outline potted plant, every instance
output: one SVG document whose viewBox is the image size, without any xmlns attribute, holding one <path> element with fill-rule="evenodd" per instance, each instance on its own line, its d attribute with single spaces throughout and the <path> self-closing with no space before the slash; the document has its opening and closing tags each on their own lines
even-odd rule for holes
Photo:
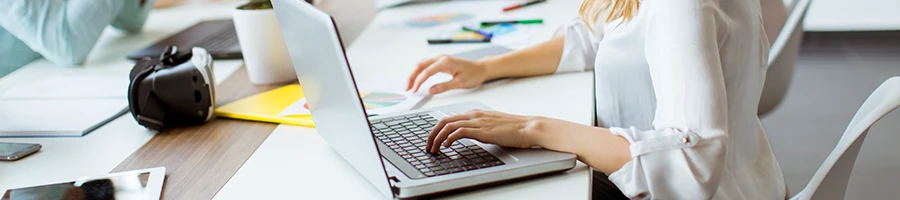
<svg viewBox="0 0 900 200">
<path fill-rule="evenodd" d="M 295 80 L 297 76 L 294 71 L 292 62 L 287 50 L 271 1 L 267 0 L 252 0 L 244 4 L 236 7 L 233 12 L 233 20 L 243 56 L 245 66 L 248 72 L 250 82 L 257 85 L 284 83 Z"/>
<path fill-rule="evenodd" d="M 260 10 L 271 9 L 273 8 L 272 4 L 270 0 L 252 0 L 247 3 L 238 7 L 237 9 L 244 10 Z"/>
</svg>

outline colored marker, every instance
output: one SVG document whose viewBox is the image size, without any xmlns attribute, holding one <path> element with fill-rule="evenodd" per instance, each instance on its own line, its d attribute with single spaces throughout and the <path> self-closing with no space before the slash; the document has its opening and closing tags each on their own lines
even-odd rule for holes
<svg viewBox="0 0 900 200">
<path fill-rule="evenodd" d="M 503 12 L 506 12 L 524 7 L 540 3 L 547 1 L 545 0 L 537 0 L 533 1 L 520 4 L 513 5 L 505 8 L 503 8 Z"/>
<path fill-rule="evenodd" d="M 465 32 L 466 31 L 474 32 L 485 37 L 486 38 L 490 38 L 492 37 L 492 33 L 487 32 L 483 30 L 475 28 L 470 28 L 466 26 L 462 26 L 462 28 Z"/>
<path fill-rule="evenodd" d="M 540 19 L 528 19 L 526 20 L 519 20 L 499 21 L 491 21 L 481 22 L 482 27 L 483 26 L 487 26 L 499 24 L 542 24 L 544 20 Z"/>
<path fill-rule="evenodd" d="M 464 43 L 488 43 L 492 40 L 489 38 L 485 38 L 481 39 L 428 39 L 428 44 L 445 44 Z"/>
</svg>

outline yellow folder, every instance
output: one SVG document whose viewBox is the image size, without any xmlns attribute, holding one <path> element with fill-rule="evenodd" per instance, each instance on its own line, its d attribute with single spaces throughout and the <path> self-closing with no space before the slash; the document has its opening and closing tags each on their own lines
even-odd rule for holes
<svg viewBox="0 0 900 200">
<path fill-rule="evenodd" d="M 304 97 L 302 89 L 299 84 L 292 84 L 238 100 L 215 109 L 214 113 L 220 117 L 256 121 L 285 124 L 314 127 L 313 121 L 311 115 L 291 115 L 278 117 L 278 114 L 291 105 Z"/>
</svg>

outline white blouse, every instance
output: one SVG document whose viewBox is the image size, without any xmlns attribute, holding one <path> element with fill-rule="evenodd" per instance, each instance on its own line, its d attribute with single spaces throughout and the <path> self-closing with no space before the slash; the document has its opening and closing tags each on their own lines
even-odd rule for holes
<svg viewBox="0 0 900 200">
<path fill-rule="evenodd" d="M 759 0 L 643 0 L 638 13 L 631 21 L 622 23 L 621 19 L 608 23 L 599 23 L 592 34 L 578 18 L 564 27 L 559 34 L 565 34 L 564 50 L 557 73 L 594 69 L 595 78 L 596 113 L 598 124 L 629 140 L 632 160 L 617 171 L 609 175 L 609 179 L 627 196 L 634 199 L 784 199 L 786 190 L 783 175 L 757 114 L 757 108 L 766 73 L 766 63 L 769 46 L 761 22 Z"/>
</svg>

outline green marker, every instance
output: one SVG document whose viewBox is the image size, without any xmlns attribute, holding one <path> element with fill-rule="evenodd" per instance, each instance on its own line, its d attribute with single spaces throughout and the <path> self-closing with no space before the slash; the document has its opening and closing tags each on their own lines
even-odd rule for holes
<svg viewBox="0 0 900 200">
<path fill-rule="evenodd" d="M 483 26 L 487 26 L 499 24 L 542 24 L 544 20 L 540 19 L 527 19 L 525 20 L 519 20 L 499 21 L 491 21 L 481 22 L 482 27 Z"/>
</svg>

